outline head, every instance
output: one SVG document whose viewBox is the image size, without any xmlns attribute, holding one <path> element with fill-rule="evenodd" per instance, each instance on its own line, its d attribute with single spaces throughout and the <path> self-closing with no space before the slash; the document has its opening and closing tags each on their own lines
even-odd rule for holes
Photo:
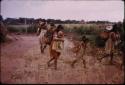
<svg viewBox="0 0 125 85">
<path fill-rule="evenodd" d="M 54 30 L 55 28 L 55 24 L 54 23 L 50 23 L 50 30 Z"/>
<path fill-rule="evenodd" d="M 42 19 L 42 22 L 46 22 L 46 20 L 44 19 Z"/>
<path fill-rule="evenodd" d="M 84 34 L 81 39 L 81 41 L 83 41 L 87 38 L 86 37 Z"/>
<path fill-rule="evenodd" d="M 54 23 L 50 23 L 50 26 L 55 26 L 55 24 Z"/>
<path fill-rule="evenodd" d="M 87 42 L 88 40 L 89 39 L 85 37 L 87 36 L 83 35 L 81 41 L 83 42 Z"/>
<path fill-rule="evenodd" d="M 108 25 L 106 28 L 107 31 L 109 32 L 113 32 L 117 33 L 119 29 L 118 26 L 118 24 L 116 23 L 112 25 Z"/>
<path fill-rule="evenodd" d="M 61 25 L 58 25 L 56 29 L 57 32 L 63 30 L 65 28 Z"/>
<path fill-rule="evenodd" d="M 111 32 L 115 32 L 115 34 L 118 30 L 117 24 L 114 24 L 112 29 Z"/>
<path fill-rule="evenodd" d="M 45 25 L 46 24 L 46 20 L 44 18 L 43 20 L 39 20 L 39 24 L 41 25 Z"/>
</svg>

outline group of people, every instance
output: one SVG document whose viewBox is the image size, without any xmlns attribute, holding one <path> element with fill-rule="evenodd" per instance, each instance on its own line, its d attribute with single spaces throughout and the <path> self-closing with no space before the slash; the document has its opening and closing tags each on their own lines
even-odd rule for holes
<svg viewBox="0 0 125 85">
<path fill-rule="evenodd" d="M 55 69 L 57 69 L 57 60 L 61 54 L 62 49 L 63 51 L 64 43 L 64 35 L 63 31 L 64 27 L 62 25 L 58 25 L 56 28 L 56 25 L 54 23 L 50 23 L 49 26 L 45 20 L 43 21 L 39 21 L 38 29 L 37 34 L 38 35 L 39 35 L 40 46 L 41 52 L 42 53 L 43 53 L 45 48 L 46 48 L 47 44 L 49 46 L 50 58 L 50 60 L 48 62 L 48 66 L 50 66 L 50 62 L 54 60 Z"/>
<path fill-rule="evenodd" d="M 38 34 L 40 38 L 39 37 L 40 45 L 41 53 L 43 53 L 45 48 L 46 48 L 47 45 L 49 45 L 50 55 L 51 58 L 50 59 L 48 62 L 48 66 L 50 66 L 50 62 L 54 60 L 55 69 L 57 69 L 57 60 L 59 57 L 61 53 L 64 46 L 64 34 L 63 29 L 65 28 L 61 25 L 59 25 L 56 27 L 54 23 L 50 23 L 49 28 L 47 23 L 46 21 L 42 21 L 42 23 L 40 20 L 37 33 Z M 107 26 L 106 28 L 107 32 L 106 30 L 106 35 L 102 36 L 106 38 L 107 38 L 105 45 L 105 53 L 104 51 L 105 55 L 97 60 L 101 61 L 103 58 L 107 57 L 110 57 L 110 63 L 112 64 L 113 59 L 114 55 L 113 56 L 114 52 L 115 46 L 116 45 L 119 38 L 119 35 L 115 27 L 115 25 L 113 26 L 109 25 L 111 26 Z M 74 46 L 77 48 L 74 52 L 76 55 L 77 56 L 75 60 L 74 59 L 71 65 L 73 68 L 74 66 L 74 65 L 80 58 L 83 62 L 85 68 L 86 67 L 86 63 L 84 58 L 83 57 L 85 53 L 87 46 L 88 41 L 89 43 L 89 39 L 84 36 L 83 36 L 80 43 L 79 44 L 79 45 Z M 108 37 L 105 37 L 106 36 Z"/>
</svg>

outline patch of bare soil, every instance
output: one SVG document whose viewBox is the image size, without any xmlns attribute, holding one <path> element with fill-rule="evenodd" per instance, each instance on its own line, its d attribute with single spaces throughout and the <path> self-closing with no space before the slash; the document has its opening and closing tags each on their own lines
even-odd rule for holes
<svg viewBox="0 0 125 85">
<path fill-rule="evenodd" d="M 18 35 L 20 38 L 17 40 L 8 44 L 1 45 L 1 83 L 12 84 L 47 84 L 45 83 L 54 84 L 58 84 L 56 83 L 64 84 L 68 83 L 69 84 L 112 84 L 123 84 L 124 80 L 124 71 L 120 69 L 113 65 L 105 65 L 102 63 L 98 62 L 96 58 L 89 54 L 93 49 L 91 49 L 91 47 L 88 48 L 88 51 L 84 57 L 86 61 L 87 67 L 88 68 L 83 68 L 83 66 L 82 61 L 80 61 L 75 65 L 75 69 L 71 67 L 71 62 L 75 59 L 74 54 L 73 54 L 70 49 L 75 45 L 67 38 L 65 38 L 64 47 L 64 49 L 58 61 L 58 65 L 57 70 L 54 70 L 53 65 L 51 67 L 47 67 L 47 61 L 51 58 L 49 57 L 48 46 L 45 50 L 45 53 L 41 54 L 40 51 L 39 46 L 38 37 L 34 35 L 35 36 L 30 35 L 26 36 L 22 35 Z M 108 61 L 108 59 L 104 59 L 104 61 Z"/>
</svg>

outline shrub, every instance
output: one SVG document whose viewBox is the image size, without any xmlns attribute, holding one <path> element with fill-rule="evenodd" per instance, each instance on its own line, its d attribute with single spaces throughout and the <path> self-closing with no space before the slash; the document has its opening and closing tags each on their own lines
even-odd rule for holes
<svg viewBox="0 0 125 85">
<path fill-rule="evenodd" d="M 32 33 L 36 32 L 36 29 L 35 25 L 10 25 L 7 27 L 10 32 L 17 32 L 26 33 L 24 32 Z"/>
<path fill-rule="evenodd" d="M 16 28 L 12 27 L 8 27 L 8 31 L 11 32 L 19 32 L 20 30 Z"/>
<path fill-rule="evenodd" d="M 96 46 L 99 47 L 104 47 L 106 42 L 106 40 L 101 38 L 100 36 L 96 36 L 95 43 Z"/>
<path fill-rule="evenodd" d="M 99 33 L 103 31 L 105 29 L 98 28 L 100 27 L 94 24 L 90 24 L 92 25 L 76 25 L 78 26 L 74 25 L 76 26 L 69 25 L 66 27 L 65 25 L 65 31 L 67 32 L 71 32 L 77 34 L 79 36 L 78 39 L 82 38 L 80 37 L 84 35 L 89 39 L 90 44 L 96 46 L 100 47 L 104 47 L 105 45 L 106 40 L 104 40 L 99 37 Z"/>
<path fill-rule="evenodd" d="M 33 33 L 37 31 L 35 26 L 33 25 L 32 25 L 28 27 L 28 33 Z"/>
</svg>

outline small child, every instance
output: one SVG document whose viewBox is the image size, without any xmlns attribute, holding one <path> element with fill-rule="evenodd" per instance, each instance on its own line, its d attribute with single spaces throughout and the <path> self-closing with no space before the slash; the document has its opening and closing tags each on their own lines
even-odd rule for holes
<svg viewBox="0 0 125 85">
<path fill-rule="evenodd" d="M 85 69 L 86 67 L 86 63 L 83 57 L 85 54 L 87 46 L 88 40 L 86 37 L 87 36 L 83 36 L 81 39 L 81 41 L 79 45 L 78 44 L 79 47 L 77 48 L 79 48 L 76 54 L 77 58 L 72 62 L 71 66 L 74 67 L 74 65 L 77 61 L 81 59 L 83 61 L 84 67 Z"/>
</svg>

